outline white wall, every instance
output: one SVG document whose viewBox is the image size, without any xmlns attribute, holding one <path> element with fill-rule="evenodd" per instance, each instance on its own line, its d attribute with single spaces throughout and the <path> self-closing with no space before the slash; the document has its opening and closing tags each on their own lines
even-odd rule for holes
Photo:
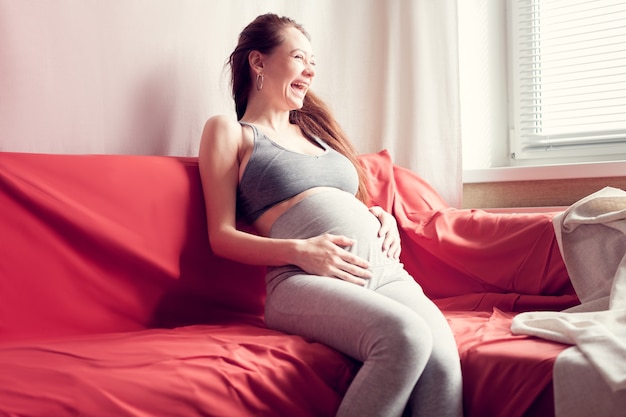
<svg viewBox="0 0 626 417">
<path fill-rule="evenodd" d="M 452 205 L 459 205 L 461 180 L 458 99 L 456 0 L 437 1 L 423 0 L 149 0 L 0 0 L 0 151 L 63 153 L 112 153 L 196 156 L 203 124 L 211 114 L 234 113 L 224 63 L 236 44 L 241 29 L 259 14 L 271 12 L 292 17 L 310 32 L 318 66 L 313 89 L 332 106 L 337 118 L 362 154 L 388 148 L 395 163 L 417 172 L 437 188 Z"/>
</svg>

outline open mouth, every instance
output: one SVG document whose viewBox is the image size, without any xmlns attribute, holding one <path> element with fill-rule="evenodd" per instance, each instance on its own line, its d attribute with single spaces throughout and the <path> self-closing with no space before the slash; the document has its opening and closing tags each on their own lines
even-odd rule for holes
<svg viewBox="0 0 626 417">
<path fill-rule="evenodd" d="M 305 96 L 308 89 L 308 85 L 304 83 L 295 83 L 291 84 L 292 89 L 296 91 L 299 95 L 304 96 Z"/>
</svg>

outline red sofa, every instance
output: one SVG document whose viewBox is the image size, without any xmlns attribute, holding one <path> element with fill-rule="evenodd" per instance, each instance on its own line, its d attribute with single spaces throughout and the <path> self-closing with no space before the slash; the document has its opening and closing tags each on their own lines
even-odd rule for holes
<svg viewBox="0 0 626 417">
<path fill-rule="evenodd" d="M 360 364 L 328 347 L 263 327 L 264 269 L 235 263 L 213 256 L 207 240 L 203 197 L 195 158 L 148 156 L 27 154 L 0 152 L 0 416 L 237 416 L 315 417 L 332 416 Z M 553 414 L 551 392 L 552 364 L 564 345 L 510 334 L 510 320 L 518 311 L 565 308 L 578 303 L 556 245 L 549 214 L 500 214 L 449 208 L 431 187 L 410 171 L 394 166 L 386 151 L 360 157 L 371 177 L 370 187 L 374 202 L 396 215 L 403 239 L 402 259 L 409 271 L 444 311 L 457 338 L 464 374 L 465 416 L 543 416 Z"/>
</svg>

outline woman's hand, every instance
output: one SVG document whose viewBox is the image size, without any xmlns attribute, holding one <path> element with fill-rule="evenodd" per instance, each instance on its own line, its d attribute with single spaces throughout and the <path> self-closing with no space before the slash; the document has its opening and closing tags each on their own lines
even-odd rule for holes
<svg viewBox="0 0 626 417">
<path fill-rule="evenodd" d="M 305 271 L 311 274 L 336 278 L 359 285 L 363 286 L 371 276 L 371 272 L 367 269 L 370 265 L 367 261 L 350 252 L 346 249 L 355 244 L 355 241 L 344 236 L 328 234 L 318 236 L 300 241 L 299 256 L 296 264 Z"/>
<path fill-rule="evenodd" d="M 378 233 L 379 237 L 384 237 L 382 247 L 382 251 L 386 253 L 389 258 L 399 259 L 401 251 L 401 242 L 396 220 L 395 217 L 388 213 L 378 206 L 369 207 L 369 211 L 378 219 L 381 224 L 381 226 Z"/>
</svg>

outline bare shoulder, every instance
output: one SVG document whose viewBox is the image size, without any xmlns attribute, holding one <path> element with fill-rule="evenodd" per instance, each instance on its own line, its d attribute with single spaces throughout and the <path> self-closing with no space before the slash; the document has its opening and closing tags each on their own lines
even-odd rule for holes
<svg viewBox="0 0 626 417">
<path fill-rule="evenodd" d="M 206 121 L 205 126 L 231 127 L 240 126 L 239 122 L 232 118 L 226 115 L 223 115 L 215 115 L 211 117 Z"/>
<path fill-rule="evenodd" d="M 204 133 L 211 135 L 225 135 L 229 136 L 234 135 L 241 135 L 241 125 L 237 121 L 232 118 L 225 115 L 217 115 L 209 118 L 206 122 L 204 128 Z"/>
<path fill-rule="evenodd" d="M 201 148 L 219 149 L 223 150 L 228 149 L 239 149 L 243 141 L 242 127 L 237 121 L 230 117 L 223 115 L 216 115 L 208 119 L 205 123 L 201 141 Z"/>
</svg>

